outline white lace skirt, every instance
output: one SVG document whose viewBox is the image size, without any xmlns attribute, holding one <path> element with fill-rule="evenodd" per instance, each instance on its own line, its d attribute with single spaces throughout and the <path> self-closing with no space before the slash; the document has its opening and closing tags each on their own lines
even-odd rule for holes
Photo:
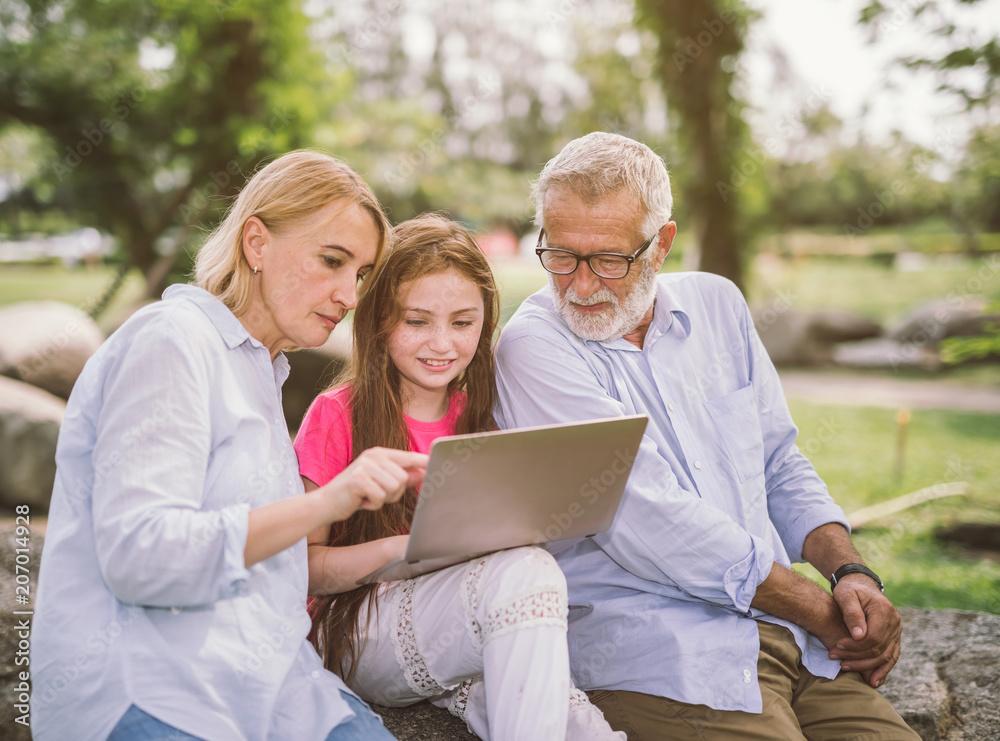
<svg viewBox="0 0 1000 741">
<path fill-rule="evenodd" d="M 426 698 L 464 720 L 470 731 L 487 740 L 624 739 L 624 734 L 613 734 L 598 710 L 570 682 L 566 633 L 567 598 L 564 577 L 551 555 L 542 549 L 531 547 L 503 551 L 409 581 L 381 585 L 376 610 L 370 621 L 364 608 L 359 617 L 363 635 L 357 671 L 349 684 L 364 700 L 381 705 L 404 706 Z"/>
</svg>

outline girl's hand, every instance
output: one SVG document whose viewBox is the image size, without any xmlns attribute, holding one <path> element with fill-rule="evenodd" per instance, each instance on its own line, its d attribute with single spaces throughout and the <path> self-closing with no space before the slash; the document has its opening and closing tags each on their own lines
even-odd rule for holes
<svg viewBox="0 0 1000 741">
<path fill-rule="evenodd" d="M 358 509 L 376 510 L 386 503 L 398 501 L 407 488 L 421 482 L 429 458 L 426 454 L 377 447 L 366 450 L 330 482 L 317 490 L 327 506 L 324 519 L 326 523 L 346 519 Z"/>
</svg>

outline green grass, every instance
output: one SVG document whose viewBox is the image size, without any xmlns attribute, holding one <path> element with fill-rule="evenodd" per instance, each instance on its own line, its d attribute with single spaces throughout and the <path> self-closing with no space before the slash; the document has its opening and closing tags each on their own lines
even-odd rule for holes
<svg viewBox="0 0 1000 741">
<path fill-rule="evenodd" d="M 0 306 L 24 301 L 53 300 L 65 302 L 87 311 L 97 302 L 117 276 L 117 268 L 109 266 L 89 267 L 67 269 L 58 264 L 24 265 L 0 265 Z M 138 272 L 132 271 L 110 305 L 98 319 L 98 324 L 105 331 L 117 325 L 125 312 L 143 297 L 144 281 Z"/>
<path fill-rule="evenodd" d="M 958 522 L 1000 522 L 1000 415 L 914 410 L 907 434 L 902 479 L 895 477 L 896 420 L 893 410 L 815 405 L 792 400 L 790 407 L 800 429 L 799 444 L 827 483 L 835 500 L 848 512 L 942 482 L 965 481 L 970 485 L 968 495 L 927 502 L 880 520 L 855 534 L 855 543 L 865 559 L 886 583 L 886 594 L 898 605 L 976 610 L 1000 614 L 1000 563 L 967 549 L 938 541 L 933 536 L 933 529 Z M 799 570 L 825 586 L 828 582 L 809 566 Z"/>
<path fill-rule="evenodd" d="M 758 260 L 748 280 L 750 303 L 766 304 L 783 293 L 796 310 L 838 309 L 847 310 L 883 323 L 931 299 L 949 299 L 966 302 L 1000 300 L 1000 271 L 995 268 L 996 257 L 973 258 L 949 256 L 932 259 L 926 270 L 906 272 L 879 266 L 869 261 L 820 258 L 778 263 L 768 260 Z"/>
<path fill-rule="evenodd" d="M 821 258 L 776 263 L 768 259 L 757 260 L 746 276 L 748 299 L 752 304 L 765 305 L 784 295 L 795 310 L 812 311 L 826 309 L 846 310 L 885 324 L 930 299 L 949 299 L 971 303 L 1000 300 L 1000 270 L 995 269 L 994 257 L 975 258 L 948 256 L 932 259 L 925 270 L 907 272 L 884 267 L 863 259 L 852 260 Z M 545 273 L 537 263 L 514 260 L 495 260 L 493 264 L 503 299 L 502 320 L 506 321 L 523 299 L 546 283 Z M 671 253 L 664 266 L 665 273 L 680 270 L 680 259 Z"/>
</svg>

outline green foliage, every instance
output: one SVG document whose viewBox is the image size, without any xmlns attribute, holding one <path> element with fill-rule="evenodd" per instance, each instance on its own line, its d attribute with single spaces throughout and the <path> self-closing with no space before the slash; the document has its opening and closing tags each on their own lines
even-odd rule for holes
<svg viewBox="0 0 1000 741">
<path fill-rule="evenodd" d="M 968 109 L 989 108 L 995 103 L 1000 83 L 1000 35 L 983 36 L 984 27 L 969 27 L 958 20 L 958 11 L 964 6 L 980 5 L 985 0 L 922 0 L 916 3 L 889 4 L 876 0 L 871 0 L 859 13 L 859 22 L 870 29 L 873 39 L 890 34 L 902 24 L 912 24 L 922 28 L 929 38 L 946 40 L 950 47 L 947 51 L 930 56 L 918 53 L 903 58 L 899 61 L 912 70 L 929 70 L 936 73 L 940 80 L 939 89 L 953 93 L 962 99 Z"/>
<path fill-rule="evenodd" d="M 800 144 L 824 151 L 823 155 L 799 161 L 770 162 L 767 175 L 772 199 L 772 215 L 778 227 L 835 225 L 839 233 L 859 238 L 874 229 L 913 224 L 933 217 L 949 218 L 952 208 L 952 194 L 949 185 L 934 178 L 930 174 L 939 157 L 934 151 L 907 141 L 898 133 L 890 144 L 881 145 L 863 141 L 850 145 L 841 143 L 838 130 L 829 135 L 807 136 Z"/>
<path fill-rule="evenodd" d="M 986 322 L 982 334 L 966 337 L 954 337 L 946 338 L 941 344 L 941 357 L 944 362 L 955 365 L 972 361 L 991 359 L 1000 359 L 1000 326 L 995 322 Z M 987 308 L 987 312 L 1000 313 L 1000 301 Z"/>
<path fill-rule="evenodd" d="M 218 217 L 227 200 L 264 157 L 301 145 L 304 133 L 344 90 L 317 74 L 320 67 L 307 39 L 307 22 L 296 1 L 243 0 L 231 3 L 206 3 L 193 0 L 64 0 L 0 0 L 0 134 L 27 129 L 35 133 L 33 156 L 42 164 L 22 178 L 21 188 L 0 204 L 0 217 L 17 229 L 17 211 L 43 213 L 54 209 L 115 235 L 129 263 L 146 273 L 156 294 L 173 260 L 172 253 Z"/>
<path fill-rule="evenodd" d="M 1000 327 L 994 323 L 987 325 L 985 334 L 972 337 L 954 337 L 945 339 L 941 345 L 941 353 L 943 361 L 950 364 L 957 364 L 977 360 L 1000 357 Z"/>
<path fill-rule="evenodd" d="M 1000 126 L 980 127 L 973 132 L 956 174 L 956 189 L 963 219 L 974 230 L 1000 232 Z"/>
</svg>

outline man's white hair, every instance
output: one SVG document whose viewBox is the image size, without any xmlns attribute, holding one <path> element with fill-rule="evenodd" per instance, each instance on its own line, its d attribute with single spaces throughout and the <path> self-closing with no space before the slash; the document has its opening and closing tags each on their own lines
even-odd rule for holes
<svg viewBox="0 0 1000 741">
<path fill-rule="evenodd" d="M 606 196 L 624 189 L 635 195 L 644 211 L 642 234 L 645 239 L 652 239 L 661 227 L 669 221 L 673 203 L 668 172 L 663 160 L 645 144 L 617 134 L 602 132 L 593 132 L 570 142 L 552 159 L 547 163 L 533 185 L 532 192 L 536 207 L 535 224 L 544 229 L 544 202 L 547 191 L 554 186 L 565 186 L 589 203 L 597 202 Z"/>
</svg>

